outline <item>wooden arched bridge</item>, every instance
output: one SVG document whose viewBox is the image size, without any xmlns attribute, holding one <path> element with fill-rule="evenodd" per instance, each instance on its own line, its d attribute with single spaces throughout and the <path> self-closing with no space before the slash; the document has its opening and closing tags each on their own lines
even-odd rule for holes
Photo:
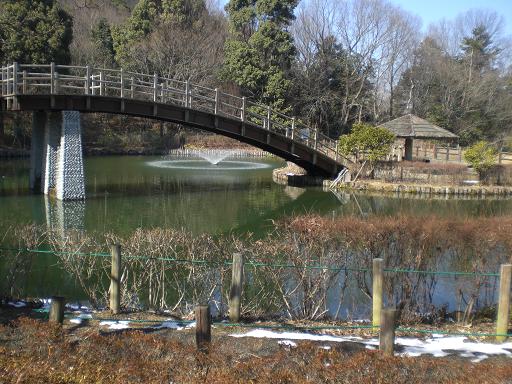
<svg viewBox="0 0 512 384">
<path fill-rule="evenodd" d="M 267 106 L 255 103 L 245 98 L 228 94 L 221 91 L 161 76 L 137 73 L 114 69 L 95 68 L 88 66 L 76 66 L 49 64 L 14 64 L 1 67 L 1 87 L 2 109 L 12 111 L 34 111 L 34 129 L 37 129 L 37 120 L 48 128 L 41 130 L 42 156 L 51 162 L 45 148 L 51 149 L 51 112 L 64 111 L 60 117 L 61 134 L 55 146 L 63 147 L 65 129 L 80 136 L 80 126 L 76 121 L 76 112 L 121 114 L 148 118 L 182 124 L 227 136 L 260 148 L 297 164 L 307 170 L 309 174 L 330 177 L 338 173 L 343 167 L 339 160 L 336 142 L 292 117 L 280 113 Z M 37 146 L 37 135 L 34 130 L 33 137 Z M 60 159 L 64 155 L 54 148 Z M 78 124 L 78 131 L 73 129 L 73 125 Z M 70 113 L 66 111 L 75 111 L 74 115 Z M 45 112 L 50 112 L 49 118 Z"/>
</svg>

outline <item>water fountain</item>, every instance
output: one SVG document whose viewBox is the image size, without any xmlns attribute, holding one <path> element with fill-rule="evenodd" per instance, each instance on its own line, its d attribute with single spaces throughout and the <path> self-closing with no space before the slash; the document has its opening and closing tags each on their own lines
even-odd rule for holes
<svg viewBox="0 0 512 384">
<path fill-rule="evenodd" d="M 267 168 L 271 165 L 262 162 L 234 160 L 226 160 L 231 157 L 242 157 L 233 150 L 210 149 L 198 150 L 187 149 L 179 152 L 167 157 L 165 160 L 153 161 L 146 163 L 151 166 L 161 168 L 167 168 L 187 170 L 229 171 L 236 170 L 250 170 Z"/>
<path fill-rule="evenodd" d="M 213 165 L 216 165 L 225 159 L 232 155 L 233 151 L 225 150 L 198 150 L 194 152 L 196 152 L 197 156 L 202 158 L 206 160 Z"/>
</svg>

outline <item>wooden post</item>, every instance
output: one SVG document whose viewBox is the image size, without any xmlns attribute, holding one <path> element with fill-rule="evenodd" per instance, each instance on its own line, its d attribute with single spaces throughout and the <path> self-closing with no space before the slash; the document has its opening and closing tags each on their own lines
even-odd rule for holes
<svg viewBox="0 0 512 384">
<path fill-rule="evenodd" d="M 291 134 L 291 139 L 294 140 L 294 136 L 295 128 L 296 118 L 294 117 L 292 117 L 292 121 Z"/>
<path fill-rule="evenodd" d="M 217 115 L 219 111 L 219 92 L 218 88 L 215 88 L 215 101 L 214 110 L 214 114 Z"/>
<path fill-rule="evenodd" d="M 27 94 L 27 72 L 25 69 L 22 73 L 22 90 L 23 94 Z"/>
<path fill-rule="evenodd" d="M 18 94 L 18 71 L 19 71 L 17 62 L 14 62 L 13 65 L 13 92 L 11 92 L 15 95 Z"/>
<path fill-rule="evenodd" d="M 49 321 L 55 323 L 62 324 L 63 322 L 64 316 L 65 298 L 63 297 L 58 296 L 55 296 L 51 297 L 51 303 L 49 315 Z"/>
<path fill-rule="evenodd" d="M 434 150 L 433 148 L 434 156 L 433 155 L 434 159 L 437 159 L 437 145 L 434 144 Z"/>
<path fill-rule="evenodd" d="M 104 96 L 104 72 L 102 71 L 100 71 L 99 78 L 100 96 Z"/>
<path fill-rule="evenodd" d="M 186 80 L 185 85 L 185 106 L 186 108 L 190 107 L 189 104 L 189 82 L 190 81 Z"/>
<path fill-rule="evenodd" d="M 90 66 L 86 66 L 85 82 L 84 87 L 85 94 L 87 95 L 91 94 L 90 90 L 91 82 L 90 84 L 91 78 L 91 70 Z"/>
<path fill-rule="evenodd" d="M 379 341 L 379 349 L 385 354 L 389 356 L 394 356 L 395 331 L 396 313 L 397 313 L 396 309 L 391 309 L 387 308 L 382 310 L 382 323 L 380 328 Z"/>
<path fill-rule="evenodd" d="M 317 149 L 318 133 L 318 129 L 319 128 L 315 127 L 314 134 L 314 147 L 315 151 Z"/>
<path fill-rule="evenodd" d="M 241 121 L 244 122 L 245 122 L 246 118 L 246 100 L 245 95 L 243 98 L 242 96 L 242 100 L 241 117 Z"/>
<path fill-rule="evenodd" d="M 497 334 L 508 334 L 508 326 L 510 314 L 510 295 L 512 275 L 512 264 L 502 264 L 500 271 L 500 285 L 499 289 L 498 310 L 497 322 L 496 331 Z M 497 341 L 502 342 L 506 340 L 507 336 L 496 336 Z"/>
<path fill-rule="evenodd" d="M 121 269 L 121 248 L 119 244 L 111 245 L 111 273 L 110 296 L 110 308 L 113 313 L 117 315 L 120 311 L 120 307 L 121 295 L 120 289 Z"/>
<path fill-rule="evenodd" d="M 131 96 L 132 100 L 134 98 L 135 86 L 135 81 L 133 75 L 131 78 L 131 84 L 130 88 L 131 92 Z"/>
<path fill-rule="evenodd" d="M 462 162 L 462 150 L 460 146 L 458 148 L 458 156 L 459 162 Z"/>
<path fill-rule="evenodd" d="M 157 97 L 158 81 L 158 77 L 156 73 L 154 73 L 153 82 L 153 101 L 155 102 L 157 101 Z"/>
<path fill-rule="evenodd" d="M 502 151 L 500 147 L 500 150 L 498 154 L 498 164 L 502 164 Z"/>
<path fill-rule="evenodd" d="M 232 275 L 230 291 L 229 300 L 229 314 L 231 322 L 239 322 L 240 318 L 241 302 L 242 291 L 243 285 L 243 279 L 244 259 L 242 253 L 233 253 Z"/>
<path fill-rule="evenodd" d="M 124 96 L 124 72 L 122 68 L 120 70 L 120 97 L 123 98 Z"/>
<path fill-rule="evenodd" d="M 55 63 L 53 62 L 51 62 L 50 67 L 50 93 L 53 94 L 55 93 L 54 83 L 55 69 Z"/>
<path fill-rule="evenodd" d="M 196 331 L 196 346 L 199 351 L 207 353 L 209 348 L 209 345 L 211 341 L 211 324 L 210 309 L 208 305 L 198 305 L 195 309 Z"/>
<path fill-rule="evenodd" d="M 374 258 L 373 261 L 373 279 L 372 302 L 372 314 L 373 312 L 372 320 L 373 326 L 381 326 L 381 316 L 383 297 L 383 258 Z"/>
<path fill-rule="evenodd" d="M 446 162 L 450 161 L 449 160 L 450 148 L 447 144 L 446 149 Z"/>
<path fill-rule="evenodd" d="M 267 130 L 270 130 L 271 128 L 271 108 L 269 105 L 267 108 Z"/>
</svg>

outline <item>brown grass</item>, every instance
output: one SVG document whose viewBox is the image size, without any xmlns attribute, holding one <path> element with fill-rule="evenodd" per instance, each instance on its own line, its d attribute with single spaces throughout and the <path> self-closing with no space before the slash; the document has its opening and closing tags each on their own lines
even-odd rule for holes
<svg viewBox="0 0 512 384">
<path fill-rule="evenodd" d="M 0 383 L 217 383 L 448 383 L 508 383 L 512 375 L 512 365 L 508 358 L 492 358 L 476 365 L 460 358 L 416 358 L 386 357 L 375 351 L 370 351 L 341 344 L 335 345 L 329 350 L 320 349 L 318 343 L 303 342 L 291 350 L 277 347 L 276 340 L 246 339 L 234 339 L 214 332 L 212 346 L 208 355 L 196 352 L 193 342 L 193 334 L 170 331 L 148 334 L 138 331 L 119 333 L 100 333 L 96 330 L 87 330 L 80 332 L 75 328 L 63 328 L 43 322 L 24 318 L 11 325 L 0 327 L 0 336 L 3 341 L 0 351 Z"/>
</svg>

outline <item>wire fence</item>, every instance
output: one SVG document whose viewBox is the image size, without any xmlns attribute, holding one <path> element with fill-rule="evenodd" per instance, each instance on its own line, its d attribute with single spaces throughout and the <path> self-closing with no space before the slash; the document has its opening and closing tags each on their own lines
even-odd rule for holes
<svg viewBox="0 0 512 384">
<path fill-rule="evenodd" d="M 302 265 L 279 263 L 271 263 L 249 261 L 244 262 L 244 266 L 252 267 L 289 268 L 326 270 L 333 271 L 364 272 L 371 272 L 373 268 L 348 267 L 346 266 L 336 267 L 325 265 L 316 265 L 314 264 Z M 396 268 L 384 268 L 383 271 L 389 273 L 409 273 L 431 275 L 460 276 L 491 277 L 499 277 L 501 274 L 494 272 L 480 272 L 458 271 L 440 271 Z M 93 253 L 74 251 L 61 251 L 45 249 L 13 248 L 14 247 L 0 247 L 0 251 L 19 252 L 61 255 L 70 255 L 92 257 L 102 257 L 111 258 L 111 253 Z M 217 266 L 222 265 L 228 266 L 233 264 L 232 260 L 215 261 L 207 260 L 198 260 L 182 259 L 171 257 L 157 257 L 142 255 L 123 255 L 123 258 L 130 259 L 165 261 L 180 263 L 185 263 L 209 265 Z"/>
</svg>

